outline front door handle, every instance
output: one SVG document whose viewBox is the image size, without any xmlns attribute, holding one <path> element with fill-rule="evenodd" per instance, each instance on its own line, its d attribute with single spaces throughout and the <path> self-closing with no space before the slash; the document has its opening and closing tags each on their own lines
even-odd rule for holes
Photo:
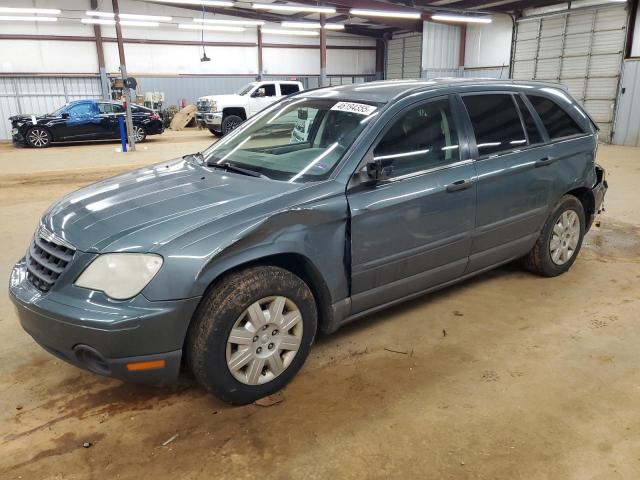
<svg viewBox="0 0 640 480">
<path fill-rule="evenodd" d="M 547 166 L 553 163 L 557 160 L 557 157 L 548 156 L 538 160 L 534 164 L 536 168 L 541 167 Z"/>
<path fill-rule="evenodd" d="M 471 187 L 474 183 L 473 180 L 467 179 L 462 179 L 464 180 L 459 180 L 452 183 L 446 186 L 446 191 L 449 192 L 454 192 L 464 190 Z"/>
</svg>

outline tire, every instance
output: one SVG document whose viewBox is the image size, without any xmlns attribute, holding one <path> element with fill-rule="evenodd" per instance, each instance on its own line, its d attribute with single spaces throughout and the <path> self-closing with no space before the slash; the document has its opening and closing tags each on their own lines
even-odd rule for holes
<svg viewBox="0 0 640 480">
<path fill-rule="evenodd" d="M 133 125 L 133 130 L 135 138 L 135 142 L 138 143 L 143 143 L 146 139 L 147 134 L 145 129 L 142 125 Z"/>
<path fill-rule="evenodd" d="M 243 122 L 242 118 L 236 115 L 226 115 L 223 119 L 221 126 L 222 135 L 225 135 L 229 133 L 239 126 Z"/>
<path fill-rule="evenodd" d="M 584 210 L 580 201 L 572 195 L 564 195 L 548 218 L 533 248 L 523 260 L 523 264 L 528 270 L 541 276 L 552 277 L 562 274 L 569 270 L 578 256 L 584 237 L 586 223 Z"/>
<path fill-rule="evenodd" d="M 222 135 L 222 132 L 216 130 L 212 128 L 209 128 L 209 130 L 214 136 L 218 137 Z"/>
<path fill-rule="evenodd" d="M 50 146 L 52 142 L 52 135 L 46 128 L 35 126 L 29 129 L 26 134 L 25 138 L 27 145 L 33 148 L 46 148 Z"/>
<path fill-rule="evenodd" d="M 217 282 L 203 299 L 190 326 L 185 347 L 188 365 L 199 384 L 225 402 L 240 405 L 247 404 L 278 391 L 290 381 L 302 366 L 307 357 L 315 336 L 317 325 L 317 315 L 315 299 L 306 283 L 288 270 L 271 266 L 259 266 L 232 273 Z M 272 321 L 268 314 L 272 310 L 276 318 Z M 260 323 L 267 321 L 267 329 Z"/>
</svg>

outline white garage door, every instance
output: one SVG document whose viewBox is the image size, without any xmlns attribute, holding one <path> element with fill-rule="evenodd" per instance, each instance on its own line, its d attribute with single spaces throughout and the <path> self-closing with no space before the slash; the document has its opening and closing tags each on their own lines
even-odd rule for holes
<svg viewBox="0 0 640 480">
<path fill-rule="evenodd" d="M 601 128 L 600 141 L 610 142 L 625 42 L 628 12 L 625 4 L 610 6 L 579 10 L 533 18 L 524 18 L 517 21 L 512 75 L 513 79 L 542 80 L 562 83 L 567 86 L 570 92 L 584 107 Z"/>
<path fill-rule="evenodd" d="M 420 78 L 421 74 L 422 44 L 422 34 L 418 33 L 410 33 L 408 34 L 394 35 L 393 39 L 389 40 L 387 46 L 386 71 L 386 79 Z"/>
</svg>

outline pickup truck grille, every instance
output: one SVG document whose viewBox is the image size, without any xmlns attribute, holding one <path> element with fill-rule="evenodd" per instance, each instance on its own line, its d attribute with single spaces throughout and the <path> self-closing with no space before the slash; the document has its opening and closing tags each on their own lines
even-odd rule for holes
<svg viewBox="0 0 640 480">
<path fill-rule="evenodd" d="M 210 109 L 210 102 L 207 100 L 201 100 L 196 102 L 197 111 L 202 112 L 208 112 Z"/>
<path fill-rule="evenodd" d="M 39 231 L 34 236 L 26 256 L 27 264 L 27 278 L 36 288 L 43 292 L 48 292 L 54 285 L 60 276 L 66 269 L 73 258 L 75 251 L 73 248 L 57 243 L 51 238 L 45 238 Z"/>
</svg>

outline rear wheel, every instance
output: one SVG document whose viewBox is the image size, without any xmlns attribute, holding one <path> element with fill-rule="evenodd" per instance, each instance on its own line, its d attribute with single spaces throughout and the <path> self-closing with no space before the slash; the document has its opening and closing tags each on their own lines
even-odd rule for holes
<svg viewBox="0 0 640 480">
<path fill-rule="evenodd" d="M 550 277 L 559 275 L 567 271 L 574 263 L 581 247 L 585 231 L 585 216 L 583 206 L 577 198 L 571 195 L 565 195 L 555 208 L 547 220 L 536 243 L 524 260 L 524 264 L 527 269 L 537 274 Z"/>
<path fill-rule="evenodd" d="M 46 129 L 41 127 L 32 127 L 27 131 L 26 136 L 26 141 L 29 146 L 35 148 L 45 148 L 50 146 L 52 141 L 52 137 L 50 132 Z"/>
<path fill-rule="evenodd" d="M 203 300 L 190 327 L 186 346 L 187 360 L 196 379 L 201 385 L 224 401 L 235 404 L 247 404 L 279 390 L 287 384 L 302 366 L 308 354 L 316 332 L 317 315 L 314 297 L 305 282 L 291 272 L 277 267 L 265 266 L 251 268 L 230 274 L 220 281 Z"/>
<path fill-rule="evenodd" d="M 133 131 L 136 144 L 137 143 L 141 143 L 145 141 L 146 137 L 146 132 L 145 128 L 139 125 L 134 125 L 133 127 Z"/>
<path fill-rule="evenodd" d="M 224 117 L 221 126 L 222 134 L 225 135 L 229 133 L 239 126 L 243 122 L 242 118 L 236 115 L 228 115 Z"/>
</svg>

